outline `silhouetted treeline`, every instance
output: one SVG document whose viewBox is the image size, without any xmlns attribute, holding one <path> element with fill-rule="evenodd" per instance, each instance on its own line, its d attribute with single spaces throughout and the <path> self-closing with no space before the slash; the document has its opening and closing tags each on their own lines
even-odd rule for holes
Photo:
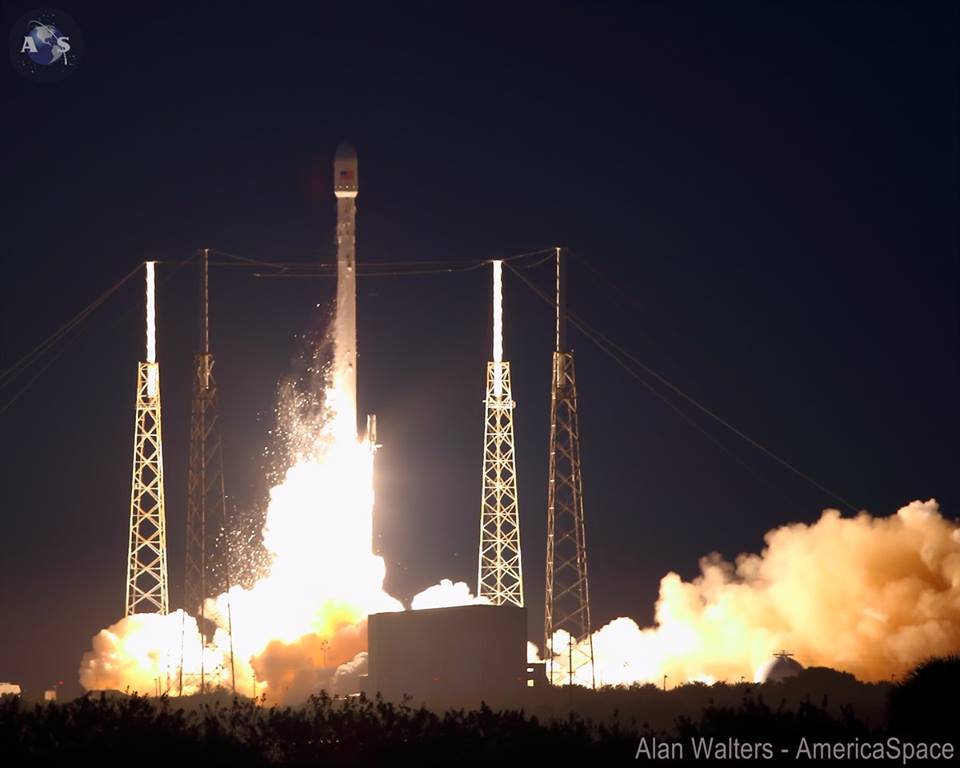
<svg viewBox="0 0 960 768">
<path fill-rule="evenodd" d="M 439 712 L 362 697 L 335 699 L 321 693 L 299 707 L 269 707 L 250 700 L 209 696 L 195 701 L 92 695 L 63 704 L 29 704 L 15 697 L 0 698 L 0 765 L 47 765 L 226 766 L 388 764 L 406 765 L 473 764 L 494 760 L 523 761 L 533 765 L 581 760 L 594 764 L 633 759 L 641 743 L 651 746 L 676 743 L 685 744 L 687 763 L 692 762 L 691 744 L 768 743 L 778 752 L 770 762 L 795 763 L 794 757 L 780 757 L 780 746 L 794 750 L 802 738 L 812 742 L 879 742 L 894 734 L 905 739 L 949 740 L 957 737 L 950 702 L 960 680 L 960 658 L 928 661 L 897 686 L 886 686 L 888 708 L 882 723 L 864 720 L 850 704 L 831 706 L 828 695 L 810 696 L 794 705 L 772 695 L 789 689 L 745 686 L 689 686 L 665 693 L 651 687 L 578 693 L 578 701 L 615 693 L 627 701 L 630 696 L 695 699 L 708 697 L 699 709 L 691 708 L 666 729 L 618 716 L 602 723 L 575 713 L 548 719 L 513 709 L 495 710 L 485 706 Z M 712 691 L 727 696 L 732 690 L 741 698 L 734 704 L 709 698 Z"/>
</svg>

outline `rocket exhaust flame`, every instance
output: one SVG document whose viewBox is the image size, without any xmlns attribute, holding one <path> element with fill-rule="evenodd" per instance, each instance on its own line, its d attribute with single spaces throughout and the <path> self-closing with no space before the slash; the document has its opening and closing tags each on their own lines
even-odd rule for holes
<svg viewBox="0 0 960 768">
<path fill-rule="evenodd" d="M 385 568 L 382 558 L 372 554 L 373 455 L 365 441 L 357 440 L 355 424 L 335 410 L 341 394 L 327 384 L 334 376 L 330 366 L 304 387 L 283 386 L 279 408 L 280 430 L 289 452 L 289 464 L 282 480 L 271 490 L 262 539 L 271 556 L 270 571 L 249 588 L 235 586 L 230 589 L 237 690 L 248 695 L 266 693 L 271 701 L 297 701 L 322 688 L 347 684 L 365 665 L 366 617 L 369 613 L 404 609 L 400 602 L 382 590 Z M 202 648 L 204 665 L 209 679 L 222 675 L 224 685 L 229 685 L 229 635 L 221 628 L 204 648 L 194 618 L 177 612 L 167 615 L 133 614 L 98 633 L 80 665 L 80 682 L 86 689 L 111 689 L 153 692 L 159 680 L 161 692 L 176 693 L 182 631 L 186 631 L 185 647 L 198 649 L 184 660 L 184 694 L 197 693 Z M 475 601 L 465 584 L 445 581 L 414 598 L 416 607 L 464 604 Z M 204 614 L 220 627 L 227 627 L 227 593 L 206 602 Z"/>
<path fill-rule="evenodd" d="M 366 442 L 357 440 L 349 422 L 333 410 L 337 392 L 283 388 L 279 412 L 291 462 L 281 482 L 272 489 L 262 538 L 271 555 L 270 571 L 250 588 L 231 587 L 237 690 L 248 695 L 266 693 L 271 701 L 296 701 L 325 687 L 343 685 L 364 669 L 366 645 L 366 618 L 369 613 L 404 609 L 400 602 L 383 591 L 384 562 L 371 552 L 373 495 L 373 456 Z M 183 617 L 179 611 L 168 615 L 133 614 L 98 633 L 80 665 L 80 682 L 86 689 L 111 689 L 153 692 L 159 679 L 162 692 L 176 693 Z M 415 607 L 465 604 L 476 601 L 465 584 L 445 581 L 413 598 Z M 220 628 L 203 650 L 207 676 L 229 683 L 229 636 Z M 196 693 L 201 659 L 198 650 L 184 660 L 184 694 Z M 204 613 L 220 627 L 226 627 L 227 594 L 207 601 Z M 193 617 L 187 616 L 185 648 L 203 648 Z"/>
<path fill-rule="evenodd" d="M 351 661 L 365 646 L 364 620 L 369 611 L 400 610 L 402 604 L 383 592 L 384 561 L 370 552 L 373 501 L 371 452 L 330 409 L 304 407 L 306 402 L 316 402 L 318 392 L 292 394 L 289 389 L 286 396 L 306 401 L 287 405 L 283 410 L 294 417 L 293 423 L 283 425 L 294 453 L 284 479 L 271 491 L 263 537 L 272 559 L 269 573 L 248 590 L 238 586 L 231 589 L 238 690 L 252 695 L 254 674 L 258 675 L 257 690 L 281 699 L 296 678 L 288 666 L 301 664 L 316 673 L 320 668 L 315 650 L 322 641 L 329 644 L 324 653 L 333 673 L 339 664 Z M 154 690 L 154 678 L 176 677 L 182 616 L 132 615 L 100 633 L 81 664 L 81 682 L 85 687 Z M 207 670 L 222 667 L 228 655 L 225 634 L 207 645 Z M 227 594 L 207 602 L 206 615 L 226 617 Z M 192 616 L 187 620 L 190 647 L 201 647 Z M 184 680 L 190 680 L 201 659 L 185 659 Z M 184 693 L 194 693 L 196 688 L 184 684 Z M 327 679 L 310 679 L 309 683 L 325 684 Z"/>
<path fill-rule="evenodd" d="M 269 572 L 248 588 L 237 586 L 204 604 L 204 615 L 223 628 L 232 613 L 233 656 L 228 633 L 219 628 L 205 646 L 194 618 L 182 615 L 132 614 L 99 633 L 80 664 L 80 682 L 85 688 L 172 692 L 172 680 L 184 679 L 183 693 L 196 693 L 201 665 L 206 670 L 235 670 L 236 690 L 252 694 L 267 691 L 273 700 L 294 700 L 354 678 L 365 666 L 366 620 L 368 613 L 403 609 L 401 603 L 383 591 L 384 561 L 372 553 L 373 453 L 366 441 L 358 441 L 356 411 L 356 339 L 355 200 L 358 192 L 357 155 L 351 147 L 341 144 L 334 162 L 338 249 L 337 309 L 333 331 L 333 365 L 322 367 L 319 350 L 313 353 L 312 377 L 303 387 L 285 386 L 277 415 L 289 450 L 289 464 L 282 481 L 271 490 L 262 540 L 271 557 Z M 457 605 L 474 600 L 465 584 L 445 581 L 414 599 L 414 603 Z M 154 262 L 147 262 L 147 360 L 155 364 L 155 303 Z M 178 670 L 181 646 L 197 649 Z"/>
<path fill-rule="evenodd" d="M 887 519 L 862 514 L 850 519 L 828 509 L 816 523 L 786 525 L 769 532 L 761 555 L 741 555 L 732 564 L 713 554 L 701 560 L 701 575 L 688 583 L 672 572 L 661 580 L 655 625 L 642 630 L 631 618 L 619 617 L 593 633 L 597 685 L 659 682 L 665 674 L 672 682 L 752 679 L 775 650 L 788 646 L 802 663 L 846 670 L 867 681 L 901 674 L 928 656 L 956 652 L 960 646 L 960 530 L 932 501 L 911 503 Z M 349 684 L 365 666 L 366 615 L 403 606 L 383 591 L 384 561 L 371 552 L 373 455 L 364 441 L 357 441 L 355 420 L 338 409 L 349 397 L 329 366 L 306 386 L 283 388 L 278 414 L 289 451 L 287 470 L 271 492 L 262 538 L 271 555 L 270 571 L 251 586 L 231 588 L 237 691 L 267 693 L 271 701 L 296 701 L 317 690 Z M 176 690 L 183 617 L 175 614 L 132 614 L 99 633 L 80 664 L 80 681 L 87 689 Z M 186 617 L 187 647 L 198 649 L 185 659 L 184 680 L 199 679 L 202 647 L 204 668 L 229 681 L 229 636 L 220 628 L 204 647 L 192 617 Z M 444 581 L 413 598 L 414 609 L 478 602 L 465 585 Z M 553 638 L 555 684 L 566 684 L 569 637 L 558 631 Z M 226 627 L 227 595 L 208 600 L 204 614 Z M 196 686 L 184 685 L 184 693 L 196 693 Z"/>
<path fill-rule="evenodd" d="M 372 553 L 373 455 L 367 442 L 356 439 L 355 199 L 358 191 L 356 153 L 347 147 L 338 152 L 335 169 L 338 210 L 338 314 L 333 326 L 334 364 L 322 367 L 316 352 L 309 383 L 283 388 L 278 414 L 289 455 L 285 475 L 271 491 L 262 537 L 270 556 L 269 571 L 249 587 L 233 585 L 228 593 L 206 601 L 204 612 L 218 627 L 211 641 L 204 644 L 193 616 L 132 613 L 96 635 L 80 666 L 80 683 L 88 689 L 175 692 L 181 646 L 194 650 L 183 659 L 184 694 L 196 693 L 201 665 L 228 682 L 233 661 L 238 692 L 267 694 L 272 702 L 297 701 L 322 688 L 337 691 L 361 674 L 366 664 L 366 615 L 403 608 L 399 601 L 383 591 L 384 561 Z M 597 685 L 659 682 L 665 674 L 674 682 L 752 679 L 777 648 L 789 647 L 802 663 L 846 670 L 868 681 L 901 674 L 928 656 L 960 650 L 960 530 L 933 502 L 913 502 L 889 518 L 847 517 L 828 509 L 816 523 L 787 525 L 769 532 L 761 555 L 740 555 L 733 565 L 714 553 L 701 560 L 701 575 L 688 583 L 672 572 L 661 579 L 655 626 L 643 630 L 630 618 L 617 618 L 591 635 Z M 445 580 L 413 597 L 413 609 L 478 603 L 466 585 Z M 496 394 L 503 389 L 502 261 L 493 261 L 493 358 Z M 147 261 L 147 361 L 156 376 L 155 264 Z M 570 636 L 561 630 L 552 635 L 553 683 L 567 683 Z M 233 651 L 226 631 L 228 610 L 232 610 Z"/>
<path fill-rule="evenodd" d="M 935 501 L 914 502 L 887 519 L 862 514 L 850 519 L 828 509 L 816 523 L 787 525 L 769 532 L 761 555 L 741 555 L 731 564 L 715 554 L 701 560 L 701 575 L 688 583 L 672 572 L 662 579 L 654 627 L 642 629 L 631 619 L 620 617 L 593 633 L 597 685 L 659 682 L 666 673 L 672 682 L 752 679 L 775 650 L 788 646 L 802 664 L 830 666 L 869 680 L 890 679 L 931 655 L 955 652 L 960 648 L 960 527 L 942 516 Z M 368 446 L 356 438 L 355 426 L 336 412 L 337 391 L 323 389 L 327 376 L 313 389 L 285 388 L 279 413 L 290 452 L 288 469 L 271 493 L 262 537 L 271 555 L 270 571 L 250 588 L 231 588 L 237 691 L 266 693 L 271 701 L 297 701 L 320 689 L 348 684 L 365 666 L 366 616 L 372 612 L 402 609 L 401 603 L 383 591 L 384 561 L 371 552 L 373 458 Z M 159 680 L 161 690 L 175 691 L 181 639 L 181 615 L 133 614 L 100 632 L 81 662 L 80 679 L 85 688 L 154 691 Z M 414 609 L 479 602 L 465 585 L 444 581 L 412 598 Z M 204 667 L 229 682 L 229 638 L 221 628 L 204 648 Z M 560 631 L 553 637 L 555 684 L 566 684 L 569 637 Z M 226 627 L 227 595 L 209 600 L 204 614 Z M 199 678 L 199 650 L 185 661 L 185 680 Z M 188 647 L 202 648 L 194 618 L 187 617 Z M 185 683 L 184 693 L 197 692 Z"/>
<path fill-rule="evenodd" d="M 597 685 L 659 682 L 665 674 L 674 682 L 754 679 L 775 650 L 788 646 L 802 663 L 843 669 L 867 681 L 900 675 L 925 658 L 960 650 L 960 526 L 942 516 L 936 501 L 913 502 L 890 517 L 844 517 L 828 509 L 816 523 L 786 525 L 769 532 L 761 555 L 741 555 L 731 564 L 715 553 L 700 560 L 701 575 L 688 583 L 672 572 L 661 580 L 654 627 L 642 629 L 630 618 L 617 618 L 592 634 Z M 285 387 L 278 412 L 289 450 L 289 468 L 271 492 L 262 539 L 271 556 L 270 571 L 250 587 L 231 587 L 237 691 L 267 693 L 272 701 L 295 701 L 324 687 L 335 690 L 356 677 L 366 663 L 366 616 L 373 612 L 403 609 L 400 602 L 383 591 L 384 561 L 372 553 L 373 454 L 356 436 L 354 381 L 328 369 L 305 387 Z M 184 680 L 196 680 L 201 665 L 229 681 L 229 635 L 221 628 L 205 646 L 193 617 L 171 614 L 132 614 L 99 633 L 80 664 L 80 681 L 87 689 L 174 690 L 183 630 L 187 635 Z M 479 602 L 464 584 L 446 580 L 412 598 L 414 609 Z M 567 683 L 570 636 L 559 631 L 552 638 L 554 684 Z M 502 359 L 502 302 L 500 262 L 494 262 L 494 358 Z M 148 360 L 155 361 L 154 264 L 147 262 Z M 226 627 L 227 594 L 207 601 L 204 614 Z M 342 324 L 337 322 L 334 343 L 340 345 Z M 196 685 L 184 685 L 184 693 L 196 693 Z"/>
</svg>

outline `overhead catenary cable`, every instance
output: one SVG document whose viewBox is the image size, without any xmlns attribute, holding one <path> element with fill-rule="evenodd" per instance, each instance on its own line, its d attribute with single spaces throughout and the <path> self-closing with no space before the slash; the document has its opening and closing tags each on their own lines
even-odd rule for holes
<svg viewBox="0 0 960 768">
<path fill-rule="evenodd" d="M 0 390 L 12 384 L 18 376 L 35 364 L 59 342 L 63 340 L 143 267 L 140 263 L 43 341 L 0 374 Z M 438 261 L 421 260 L 417 261 L 366 262 L 361 273 L 366 277 L 389 277 L 460 273 L 478 270 L 491 263 L 492 259 L 457 259 Z M 254 273 L 258 277 L 281 277 L 302 278 L 335 277 L 337 263 L 277 262 L 252 258 L 216 249 L 209 249 L 209 253 L 231 260 L 208 262 L 213 266 L 271 269 L 279 271 L 270 273 Z M 513 263 L 515 269 L 528 269 L 538 265 L 554 251 L 552 247 L 509 255 L 499 259 L 507 263 Z M 58 352 L 46 360 L 32 377 L 0 407 L 0 415 L 16 402 L 50 366 L 60 356 Z M 195 259 L 197 251 L 185 260 L 153 260 L 158 264 L 169 264 L 178 267 L 161 282 L 165 284 L 181 267 Z M 545 258 L 528 265 L 515 264 L 521 260 L 546 254 Z M 289 273 L 290 269 L 311 270 L 303 273 Z M 322 274 L 325 269 L 330 274 Z"/>
<path fill-rule="evenodd" d="M 569 322 L 586 336 L 593 343 L 632 376 L 661 399 L 669 404 L 669 400 L 637 372 L 638 368 L 698 410 L 794 474 L 853 511 L 860 509 L 839 494 L 828 488 L 750 436 L 679 388 L 587 322 L 572 313 L 568 312 L 567 317 Z M 553 307 L 553 300 L 523 274 L 507 265 L 537 296 Z M 670 404 L 676 411 L 675 404 Z"/>
<path fill-rule="evenodd" d="M 359 273 L 368 276 L 394 276 L 444 274 L 473 271 L 484 267 L 497 260 L 512 264 L 518 269 L 528 269 L 538 266 L 553 257 L 555 246 L 498 258 L 382 261 L 364 261 L 362 265 L 358 265 Z M 330 277 L 336 275 L 337 262 L 293 261 L 275 261 L 253 258 L 211 248 L 208 253 L 230 261 L 211 260 L 208 265 L 251 269 L 257 267 L 276 271 L 255 273 L 256 277 L 276 277 L 299 278 Z M 533 263 L 520 265 L 515 262 L 538 256 L 542 257 Z"/>
<path fill-rule="evenodd" d="M 13 383 L 19 375 L 35 364 L 60 341 L 64 339 L 77 328 L 125 284 L 143 269 L 145 262 L 141 262 L 51 335 L 0 375 L 0 390 Z M 46 359 L 33 376 L 0 407 L 0 416 L 9 409 L 40 377 L 63 353 L 63 346 Z M 166 284 L 183 266 L 192 261 L 195 255 L 184 260 L 170 263 L 178 266 L 160 282 L 160 287 Z"/>
<path fill-rule="evenodd" d="M 120 279 L 37 346 L 0 374 L 0 388 L 7 385 L 4 382 L 29 366 L 60 340 L 64 338 L 142 268 L 143 264 L 139 264 Z"/>
<path fill-rule="evenodd" d="M 567 313 L 568 321 L 609 357 L 686 421 L 755 475 L 755 471 L 714 436 L 700 425 L 639 373 L 637 368 L 695 408 L 786 469 L 855 512 L 856 506 L 796 467 L 685 392 L 600 331 L 573 313 Z M 477 260 L 464 259 L 432 261 L 367 262 L 364 277 L 388 277 L 451 274 L 471 272 L 490 264 L 494 259 L 485 258 Z M 210 266 L 229 266 L 278 270 L 254 273 L 256 277 L 275 278 L 304 278 L 335 277 L 336 263 L 274 262 L 251 258 L 210 248 L 210 253 L 233 261 L 210 262 Z M 18 374 L 32 365 L 75 328 L 139 271 L 141 263 L 40 344 L 0 374 L 0 389 L 10 384 Z M 500 258 L 534 293 L 552 307 L 552 299 L 521 273 L 541 265 L 553 257 L 555 246 Z M 45 363 L 0 409 L 0 415 L 15 402 L 59 356 L 59 351 Z M 576 257 L 606 282 L 610 281 L 583 257 Z M 168 262 L 181 267 L 192 260 L 193 256 L 185 260 Z M 528 264 L 517 263 L 534 256 L 543 257 Z M 308 270 L 299 272 L 287 272 L 291 269 Z"/>
</svg>

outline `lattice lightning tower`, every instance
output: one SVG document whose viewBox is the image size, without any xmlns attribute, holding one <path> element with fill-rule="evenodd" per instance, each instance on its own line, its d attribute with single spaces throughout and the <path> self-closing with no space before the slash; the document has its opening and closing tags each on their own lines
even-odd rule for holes
<svg viewBox="0 0 960 768">
<path fill-rule="evenodd" d="M 217 388 L 213 373 L 214 357 L 210 350 L 209 331 L 209 308 L 208 249 L 200 253 L 200 302 L 199 351 L 195 356 L 188 473 L 187 528 L 184 592 L 184 610 L 196 616 L 202 642 L 215 630 L 215 625 L 206 615 L 206 598 L 227 592 L 227 629 L 230 638 L 231 654 L 231 670 L 212 670 L 217 673 L 229 672 L 231 687 L 235 689 L 235 673 L 232 650 L 232 615 L 229 592 L 231 586 L 229 536 L 226 513 L 222 450 L 217 399 Z M 201 691 L 206 690 L 208 673 L 201 647 L 197 650 L 200 661 L 199 677 L 195 682 Z M 181 643 L 179 687 L 182 694 L 184 682 L 185 631 Z"/>
<path fill-rule="evenodd" d="M 590 613 L 584 519 L 577 394 L 573 352 L 566 349 L 565 316 L 565 268 L 561 248 L 556 249 L 556 339 L 552 370 L 551 423 L 549 450 L 545 617 L 545 649 L 548 679 L 555 684 L 568 683 L 595 686 L 594 659 Z M 564 630 L 571 636 L 567 647 L 553 650 L 554 632 Z M 557 664 L 555 652 L 566 656 L 564 665 Z"/>
<path fill-rule="evenodd" d="M 524 605 L 515 458 L 513 411 L 515 406 L 511 392 L 510 363 L 503 361 L 502 326 L 502 261 L 493 261 L 493 360 L 487 364 L 485 411 L 485 428 L 478 580 L 478 596 L 488 598 L 493 605 L 511 604 L 519 606 Z"/>
<path fill-rule="evenodd" d="M 146 262 L 146 326 L 147 330 L 146 361 L 139 363 L 136 404 L 136 415 L 126 590 L 125 615 L 137 613 L 154 613 L 167 614 L 169 610 L 166 547 L 159 370 L 156 358 L 155 297 L 155 262 Z"/>
</svg>

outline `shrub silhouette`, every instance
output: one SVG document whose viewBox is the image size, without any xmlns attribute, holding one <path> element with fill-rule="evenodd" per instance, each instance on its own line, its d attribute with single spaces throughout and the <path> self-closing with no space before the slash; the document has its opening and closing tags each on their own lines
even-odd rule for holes
<svg viewBox="0 0 960 768">
<path fill-rule="evenodd" d="M 891 692 L 889 700 L 889 720 L 891 732 L 911 738 L 942 739 L 956 732 L 956 698 L 960 685 L 960 656 L 953 655 L 945 657 L 934 658 L 924 662 L 911 671 Z"/>
<path fill-rule="evenodd" d="M 893 690 L 889 703 L 890 725 L 866 722 L 849 707 L 828 706 L 827 692 L 788 703 L 786 686 L 692 686 L 664 692 L 642 688 L 578 693 L 585 710 L 598 701 L 629 704 L 631 697 L 647 702 L 681 702 L 684 708 L 672 728 L 655 728 L 630 720 L 624 723 L 618 710 L 601 722 L 575 714 L 544 718 L 532 716 L 521 709 L 456 708 L 440 713 L 374 697 L 335 699 L 322 692 L 300 707 L 267 707 L 264 700 L 208 696 L 178 700 L 89 695 L 70 702 L 30 705 L 13 696 L 0 699 L 0 746 L 4 765 L 109 765 L 133 763 L 142 766 L 200 765 L 241 767 L 264 766 L 350 765 L 391 763 L 424 765 L 477 764 L 499 759 L 534 764 L 580 760 L 595 764 L 634 758 L 640 738 L 685 741 L 698 737 L 769 743 L 794 748 L 801 738 L 826 742 L 884 739 L 889 732 L 908 737 L 949 738 L 954 732 L 949 709 L 941 705 L 957 687 L 960 663 L 956 657 L 926 662 Z M 777 699 L 770 705 L 763 696 Z"/>
</svg>

